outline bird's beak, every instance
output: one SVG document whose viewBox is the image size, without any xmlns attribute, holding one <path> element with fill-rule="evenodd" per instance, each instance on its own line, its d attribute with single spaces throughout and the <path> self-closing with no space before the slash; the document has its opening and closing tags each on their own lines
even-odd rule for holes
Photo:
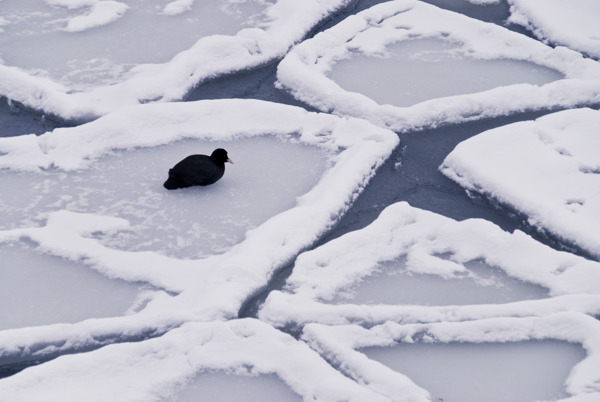
<svg viewBox="0 0 600 402">
<path fill-rule="evenodd" d="M 234 162 L 229 158 L 228 157 L 227 162 L 233 164 Z"/>
</svg>

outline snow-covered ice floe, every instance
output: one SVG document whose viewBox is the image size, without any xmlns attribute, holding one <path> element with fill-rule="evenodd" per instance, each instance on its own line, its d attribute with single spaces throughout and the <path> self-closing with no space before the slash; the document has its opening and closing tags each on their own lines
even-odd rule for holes
<svg viewBox="0 0 600 402">
<path fill-rule="evenodd" d="M 305 327 L 302 338 L 329 360 L 336 362 L 344 373 L 374 391 L 386 396 L 391 400 L 424 401 L 447 399 L 447 395 L 433 395 L 402 372 L 393 369 L 391 364 L 383 364 L 375 358 L 372 348 L 384 348 L 379 355 L 393 354 L 395 348 L 416 344 L 423 345 L 421 350 L 425 351 L 428 345 L 446 344 L 450 347 L 459 343 L 468 352 L 468 345 L 484 345 L 488 348 L 498 347 L 502 349 L 506 345 L 528 342 L 549 341 L 579 344 L 586 352 L 585 358 L 573 366 L 564 382 L 565 390 L 558 395 L 549 395 L 542 385 L 539 395 L 533 395 L 534 399 L 592 402 L 600 397 L 600 374 L 597 369 L 600 363 L 600 322 L 589 315 L 573 312 L 563 312 L 540 317 L 508 317 L 457 322 L 442 322 L 427 324 L 406 324 L 389 322 L 369 328 L 353 325 L 329 326 L 321 324 L 310 324 Z M 456 383 L 448 386 L 454 390 L 448 393 L 460 396 L 456 400 L 474 401 L 483 400 L 497 401 L 506 400 L 520 400 L 525 393 L 511 393 L 510 388 L 516 384 L 504 384 L 509 388 L 499 395 L 488 395 L 485 391 L 478 393 L 477 386 L 458 389 Z M 538 372 L 521 372 L 527 379 L 519 383 L 526 389 L 532 387 L 538 376 L 543 376 L 544 367 L 538 367 Z M 451 368 L 460 372 L 459 361 Z M 506 365 L 506 361 L 498 361 L 498 365 Z M 502 383 L 504 378 L 500 377 L 494 380 Z M 557 384 L 550 384 L 549 388 L 554 389 Z M 555 360 L 551 365 L 558 365 Z M 520 370 L 515 366 L 514 371 Z"/>
<path fill-rule="evenodd" d="M 600 3 L 594 0 L 574 0 L 567 2 L 556 0 L 509 0 L 511 15 L 508 21 L 526 27 L 538 38 L 555 45 L 562 45 L 586 54 L 596 59 L 600 59 L 600 25 L 597 20 L 600 13 Z"/>
<path fill-rule="evenodd" d="M 484 220 L 473 219 L 458 222 L 434 213 L 418 209 L 403 202 L 387 207 L 375 222 L 364 229 L 347 234 L 316 249 L 302 254 L 296 260 L 293 273 L 286 283 L 286 291 L 272 291 L 260 313 L 260 318 L 277 326 L 302 325 L 312 322 L 331 324 L 359 323 L 369 325 L 382 323 L 388 320 L 407 322 L 461 321 L 503 316 L 545 315 L 566 310 L 594 314 L 600 313 L 600 263 L 555 250 L 536 241 L 518 230 L 511 234 Z M 386 263 L 403 258 L 404 263 L 396 265 L 397 270 L 407 271 L 411 274 L 426 274 L 440 277 L 449 281 L 458 278 L 476 278 L 485 286 L 493 286 L 493 278 L 478 277 L 478 273 L 469 263 L 479 261 L 516 279 L 543 287 L 549 292 L 542 299 L 536 291 L 535 297 L 507 303 L 484 303 L 461 305 L 433 305 L 429 302 L 352 303 L 351 295 L 343 304 L 338 300 L 373 275 L 378 275 Z M 445 284 L 441 282 L 436 288 L 438 293 L 443 293 Z M 375 293 L 381 292 L 381 286 L 377 286 Z"/>
<path fill-rule="evenodd" d="M 449 154 L 440 168 L 443 173 L 470 191 L 481 193 L 526 216 L 530 224 L 600 259 L 600 238 L 598 230 L 600 219 L 600 117 L 600 111 L 585 108 L 563 111 L 544 116 L 534 121 L 519 122 L 487 131 L 461 143 Z"/>
<path fill-rule="evenodd" d="M 566 107 L 600 100 L 600 64 L 564 47 L 551 48 L 537 41 L 494 24 L 483 22 L 418 1 L 398 0 L 380 4 L 348 18 L 335 26 L 296 46 L 287 54 L 278 67 L 278 84 L 297 98 L 323 111 L 365 118 L 379 125 L 402 131 L 448 123 L 454 123 L 536 109 L 560 106 Z M 435 87 L 429 100 L 414 98 L 419 102 L 411 106 L 402 106 L 402 91 L 418 91 L 439 85 L 447 86 L 450 94 L 436 93 Z M 346 63 L 350 65 L 361 61 L 354 74 L 349 74 L 358 89 L 348 89 L 336 81 L 336 64 Z M 359 88 L 378 87 L 383 101 L 361 92 Z M 408 75 L 403 83 L 402 68 L 412 64 L 421 74 Z M 477 87 L 477 81 L 486 79 L 486 75 L 491 76 L 490 87 Z M 486 63 L 485 67 L 478 67 L 483 77 L 471 72 L 471 66 Z M 548 76 L 549 83 L 537 81 L 540 74 Z M 462 71 L 467 71 L 457 81 L 455 74 Z M 414 79 L 422 80 L 418 86 L 411 85 Z M 399 102 L 384 104 L 399 97 Z M 498 79 L 499 74 L 505 76 L 504 82 Z M 524 73 L 523 80 L 519 81 L 519 74 Z M 537 68 L 534 74 L 526 71 Z M 366 63 L 365 58 L 371 58 L 372 62 Z"/>
<path fill-rule="evenodd" d="M 118 340 L 137 339 L 141 336 L 160 334 L 187 321 L 233 318 L 246 299 L 266 284 L 274 271 L 310 245 L 344 213 L 372 176 L 398 143 L 398 135 L 364 121 L 308 112 L 299 108 L 259 101 L 224 100 L 134 106 L 77 127 L 57 129 L 47 134 L 0 139 L 0 165 L 4 168 L 2 179 L 15 183 L 38 179 L 40 191 L 32 193 L 32 200 L 9 200 L 9 213 L 4 215 L 0 232 L 0 246 L 6 247 L 24 240 L 34 245 L 33 250 L 65 258 L 79 264 L 80 269 L 93 268 L 110 278 L 151 285 L 154 289 L 125 317 L 113 317 L 33 328 L 19 328 L 0 332 L 0 359 L 35 358 L 65 351 L 82 350 Z M 223 179 L 211 187 L 169 192 L 162 187 L 169 167 L 184 155 L 198 152 L 197 144 L 198 139 L 209 153 L 217 144 L 226 148 L 242 141 L 236 152 L 229 154 L 237 163 L 229 167 Z M 206 224 L 213 233 L 224 230 L 235 239 L 226 249 L 208 249 L 201 258 L 183 258 L 156 243 L 145 249 L 143 245 L 164 230 L 178 235 L 181 216 L 196 223 L 188 229 L 194 244 L 201 248 L 205 240 Z M 325 158 L 322 169 L 315 169 L 299 194 L 290 194 L 284 204 L 274 206 L 251 193 L 264 191 L 269 198 L 287 186 L 298 189 L 293 182 L 303 175 L 268 164 L 272 151 L 278 152 L 290 164 L 315 161 L 303 148 L 308 148 Z M 120 160 L 115 181 L 122 180 L 126 186 L 89 175 L 87 186 L 78 182 L 76 189 L 82 189 L 82 198 L 68 186 L 70 179 L 116 157 Z M 241 194 L 257 201 L 243 205 L 223 222 L 203 222 L 203 207 L 219 214 L 219 205 L 227 205 L 227 199 Z M 118 192 L 127 198 L 131 187 L 144 195 L 106 209 L 98 199 L 113 203 L 114 197 L 103 198 L 108 193 Z M 110 242 L 110 236 L 129 230 L 131 236 L 142 236 L 138 243 Z M 286 149 L 263 141 L 263 147 L 248 147 L 244 140 L 250 138 L 259 143 L 266 137 L 271 137 L 290 146 Z M 38 201 L 50 196 L 43 189 L 73 193 L 70 197 L 49 198 L 45 204 Z M 138 208 L 151 217 L 150 224 L 134 224 L 129 221 L 144 218 L 132 213 Z M 143 158 L 136 157 L 128 164 L 128 156 L 145 150 L 154 151 Z M 274 178 L 267 182 L 255 179 L 254 175 Z M 228 181 L 233 182 L 240 193 L 231 192 Z M 169 217 L 177 217 L 177 224 L 168 227 Z M 179 143 L 186 145 L 185 149 L 171 148 Z M 251 159 L 243 153 L 259 153 Z"/>
<path fill-rule="evenodd" d="M 2 2 L 0 70 L 0 95 L 45 113 L 76 121 L 87 121 L 123 107 L 147 102 L 180 100 L 199 83 L 221 74 L 249 69 L 272 61 L 283 56 L 291 46 L 302 39 L 319 22 L 347 4 L 348 0 L 309 0 L 305 1 L 283 0 L 276 1 L 262 0 L 239 1 L 233 0 L 188 1 L 140 0 L 128 1 L 72 0 L 46 0 L 42 6 L 38 1 L 6 0 Z"/>
<path fill-rule="evenodd" d="M 564 397 L 572 396 L 576 400 L 592 400 L 600 395 L 598 367 L 600 356 L 598 337 L 600 325 L 595 318 L 600 312 L 600 264 L 569 253 L 557 251 L 536 241 L 522 232 L 507 233 L 488 221 L 476 219 L 457 221 L 400 202 L 385 209 L 375 222 L 363 229 L 352 232 L 299 256 L 283 291 L 272 291 L 259 313 L 260 319 L 276 326 L 301 330 L 302 338 L 329 361 L 333 361 L 347 375 L 365 386 L 394 400 L 400 395 L 411 401 L 446 399 L 449 395 L 432 395 L 433 391 L 409 376 L 400 369 L 389 368 L 375 360 L 377 353 L 364 348 L 383 347 L 390 348 L 407 344 L 423 344 L 421 351 L 434 359 L 439 350 L 426 347 L 433 344 L 462 345 L 486 344 L 490 347 L 471 351 L 474 356 L 507 345 L 519 345 L 524 342 L 548 341 L 546 353 L 553 353 L 569 343 L 579 344 L 585 351 L 582 362 L 565 357 L 566 388 L 556 391 Z M 425 274 L 444 278 L 447 284 L 436 282 L 436 292 L 457 292 L 450 282 L 458 278 L 477 278 L 479 274 L 470 263 L 477 261 L 520 281 L 547 288 L 547 295 L 506 302 L 491 301 L 465 305 L 395 302 L 366 303 L 354 300 L 351 294 L 340 304 L 339 298 L 390 267 L 387 263 L 399 260 L 403 262 L 392 266 L 415 275 Z M 468 392 L 470 399 L 465 399 L 465 390 L 458 400 L 481 400 L 485 395 Z M 494 277 L 479 277 L 482 286 L 493 286 Z M 373 293 L 377 298 L 384 287 L 379 283 Z M 512 389 L 512 397 L 519 397 L 519 390 Z M 543 393 L 532 398 L 541 399 L 549 397 Z M 385 349 L 380 354 L 388 355 L 393 349 Z M 540 378 L 545 371 L 538 366 Z M 535 383 L 532 377 L 525 386 Z M 572 349 L 564 354 L 574 356 Z M 546 385 L 536 387 L 543 391 Z"/>
<path fill-rule="evenodd" d="M 82 354 L 63 356 L 41 366 L 30 368 L 0 382 L 0 396 L 13 402 L 42 400 L 131 401 L 166 401 L 179 400 L 178 395 L 185 392 L 186 384 L 205 374 L 239 375 L 243 376 L 276 375 L 290 388 L 290 394 L 298 394 L 304 400 L 384 401 L 389 400 L 369 389 L 361 386 L 330 366 L 324 359 L 306 345 L 260 321 L 252 319 L 243 319 L 224 322 L 187 323 L 158 338 L 135 343 L 110 345 L 98 350 Z M 272 400 L 267 387 L 259 400 Z"/>
</svg>

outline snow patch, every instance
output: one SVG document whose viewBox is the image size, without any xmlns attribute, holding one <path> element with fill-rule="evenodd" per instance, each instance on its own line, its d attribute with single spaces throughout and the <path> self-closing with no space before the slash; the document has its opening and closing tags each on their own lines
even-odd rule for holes
<svg viewBox="0 0 600 402">
<path fill-rule="evenodd" d="M 554 45 L 562 45 L 586 54 L 596 59 L 600 59 L 600 24 L 598 24 L 598 15 L 600 15 L 600 3 L 594 0 L 573 0 L 568 3 L 558 0 L 509 0 L 511 14 L 509 21 L 527 28 L 532 31 L 535 36 Z"/>
<path fill-rule="evenodd" d="M 550 232 L 559 238 L 596 256 L 600 257 L 600 242 L 597 225 L 600 220 L 600 176 L 596 172 L 600 167 L 600 159 L 596 150 L 600 148 L 600 112 L 590 109 L 575 109 L 550 114 L 533 121 L 519 122 L 485 132 L 459 144 L 445 160 L 440 169 L 446 175 L 470 191 L 480 192 L 514 209 L 528 217 L 530 224 Z"/>
</svg>

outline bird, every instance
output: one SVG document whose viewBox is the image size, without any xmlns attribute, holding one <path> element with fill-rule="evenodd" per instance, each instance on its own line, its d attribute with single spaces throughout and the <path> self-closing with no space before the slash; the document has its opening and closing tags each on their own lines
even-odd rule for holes
<svg viewBox="0 0 600 402">
<path fill-rule="evenodd" d="M 218 181 L 224 175 L 225 167 L 225 162 L 232 163 L 234 162 L 229 158 L 226 149 L 218 148 L 212 152 L 211 156 L 203 155 L 192 155 L 188 156 L 179 162 L 172 168 L 168 172 L 168 178 L 163 185 L 166 189 L 171 190 L 195 186 L 204 186 L 212 184 Z"/>
</svg>

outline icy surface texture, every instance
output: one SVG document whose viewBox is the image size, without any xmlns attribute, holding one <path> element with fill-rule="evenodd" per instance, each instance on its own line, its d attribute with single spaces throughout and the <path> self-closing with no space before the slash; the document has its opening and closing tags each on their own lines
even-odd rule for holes
<svg viewBox="0 0 600 402">
<path fill-rule="evenodd" d="M 190 1 L 138 0 L 125 2 L 90 0 L 81 1 L 49 0 L 42 4 L 38 1 L 7 0 L 2 2 L 3 12 L 0 22 L 1 35 L 0 94 L 32 108 L 67 119 L 88 120 L 129 105 L 154 101 L 180 100 L 199 83 L 216 75 L 252 68 L 280 57 L 320 21 L 345 4 L 346 0 L 305 1 L 231 0 Z"/>
<path fill-rule="evenodd" d="M 582 344 L 587 356 L 576 364 L 565 379 L 563 368 L 555 367 L 554 373 L 537 371 L 526 385 L 513 383 L 510 387 L 525 387 L 532 398 L 559 398 L 566 396 L 565 400 L 591 401 L 598 396 L 596 369 L 600 358 L 597 339 L 600 325 L 593 317 L 579 313 L 565 312 L 542 317 L 504 318 L 456 322 L 442 322 L 430 324 L 402 324 L 390 322 L 367 329 L 356 325 L 330 326 L 319 324 L 309 324 L 304 329 L 303 339 L 330 359 L 339 362 L 341 369 L 349 376 L 393 400 L 429 401 L 443 399 L 453 401 L 473 400 L 491 391 L 495 385 L 478 395 L 477 385 L 471 390 L 469 386 L 461 392 L 458 381 L 451 384 L 434 385 L 435 369 L 425 382 L 423 373 L 414 376 L 422 381 L 419 385 L 401 371 L 402 363 L 397 363 L 391 354 L 416 344 L 422 352 L 436 354 L 439 359 L 454 348 L 478 350 L 485 355 L 497 349 L 523 349 L 533 341 L 543 340 L 559 346 L 552 351 L 554 358 L 553 365 L 571 364 L 582 357 L 578 348 L 570 347 L 566 342 Z M 500 399 L 501 395 L 493 395 L 489 400 L 529 400 L 525 394 L 511 394 L 514 389 L 502 391 L 508 399 Z M 390 348 L 385 359 L 387 366 L 370 357 L 379 357 L 370 348 Z M 538 382 L 546 374 L 551 381 L 565 381 L 566 395 L 555 384 L 548 386 Z M 522 356 L 508 363 L 512 367 L 507 370 L 515 372 Z M 456 359 L 452 371 L 461 372 L 461 361 Z M 437 392 L 433 395 L 421 387 L 425 383 Z M 498 376 L 505 362 L 492 368 Z M 427 358 L 423 358 L 420 366 L 414 367 L 415 371 L 420 367 L 425 368 Z M 472 367 L 472 363 L 467 364 L 464 374 Z M 447 375 L 443 381 L 451 381 L 452 375 Z M 568 353 L 564 353 L 567 348 L 576 349 Z M 500 377 L 493 384 L 503 382 Z M 483 366 L 483 372 L 489 367 Z"/>
<path fill-rule="evenodd" d="M 3 138 L 0 144 L 4 180 L 15 184 L 30 178 L 40 181 L 30 203 L 9 202 L 0 236 L 1 246 L 25 240 L 33 242 L 35 250 L 62 257 L 77 263 L 80 270 L 92 268 L 111 278 L 153 285 L 156 290 L 127 317 L 110 317 L 54 326 L 44 326 L 0 332 L 0 357 L 6 361 L 18 361 L 19 357 L 42 358 L 60 353 L 91 349 L 106 344 L 106 339 L 121 341 L 162 333 L 187 322 L 229 319 L 235 317 L 243 301 L 263 285 L 277 268 L 314 242 L 346 209 L 398 143 L 398 135 L 363 121 L 307 112 L 303 109 L 257 101 L 226 100 L 135 106 L 74 128 L 58 129 L 44 135 Z M 151 242 L 165 230 L 175 235 L 180 222 L 166 229 L 158 222 L 135 224 L 136 220 L 147 219 L 147 214 L 183 214 L 177 208 L 186 208 L 188 220 L 194 221 L 199 198 L 216 211 L 234 194 L 226 190 L 228 181 L 239 184 L 234 192 L 247 188 L 248 194 L 237 194 L 250 203 L 254 197 L 255 206 L 243 205 L 230 220 L 202 223 L 200 230 L 217 231 L 226 228 L 225 239 L 214 243 L 227 248 L 204 250 L 205 258 L 183 259 L 185 248 L 170 255 L 158 242 L 143 250 L 144 239 Z M 213 147 L 215 143 L 233 145 L 231 157 L 237 159 L 220 182 L 211 187 L 169 192 L 162 187 L 168 168 L 191 148 L 198 139 Z M 28 397 L 56 391 L 72 397 L 78 394 L 51 381 L 56 369 L 45 365 L 52 390 L 37 380 Z M 124 179 L 125 187 L 112 189 L 110 169 L 127 175 L 135 170 L 129 165 L 141 167 L 144 174 Z M 77 182 L 85 189 L 93 179 L 101 183 L 94 191 L 66 194 L 62 183 Z M 106 392 L 121 398 L 119 387 L 109 387 L 96 380 L 96 400 L 105 400 Z M 18 382 L 1 381 L 0 395 L 18 393 Z M 92 353 L 76 355 L 85 364 L 96 366 L 99 374 L 103 369 Z M 269 164 L 283 161 L 302 166 L 295 174 Z M 178 384 L 196 371 L 172 372 L 172 384 Z M 143 199 L 127 201 L 128 187 L 137 188 Z M 284 381 L 301 395 L 308 393 L 295 383 L 290 374 Z M 173 391 L 168 381 L 153 384 L 166 395 Z M 80 379 L 82 385 L 97 379 L 88 369 L 78 371 L 89 380 Z M 251 177 L 261 174 L 261 169 L 272 169 L 261 179 L 269 181 L 261 185 Z M 253 191 L 278 200 L 276 204 L 252 195 Z M 121 241 L 114 237 L 125 231 L 132 233 Z M 117 197 L 109 194 L 116 191 L 122 195 L 121 201 L 111 204 Z M 131 236 L 142 238 L 135 244 L 127 244 Z M 357 390 L 355 399 L 371 392 Z M 234 169 L 245 169 L 246 173 L 237 177 Z M 161 197 L 173 197 L 173 201 L 162 204 Z M 128 392 L 144 394 L 142 389 L 135 388 Z M 196 370 L 224 368 L 198 366 Z M 106 373 L 108 382 L 119 379 Z M 286 202 L 281 196 L 287 192 L 291 195 Z M 81 387 L 89 393 L 91 384 Z M 142 358 L 132 350 L 133 359 Z"/>
<path fill-rule="evenodd" d="M 137 400 L 154 401 L 169 400 L 189 380 L 203 371 L 212 370 L 226 371 L 232 374 L 245 375 L 275 374 L 289 386 L 290 392 L 298 394 L 304 399 L 324 400 L 371 401 L 377 402 L 386 400 L 383 396 L 361 386 L 334 369 L 305 344 L 257 320 L 247 319 L 223 322 L 187 323 L 158 338 L 130 344 L 111 345 L 89 353 L 63 356 L 41 366 L 25 370 L 20 374 L 0 381 L 0 395 L 14 402 L 47 399 L 49 395 L 62 396 L 70 400 L 85 400 L 104 401 L 113 399 L 127 401 Z"/>
<path fill-rule="evenodd" d="M 258 138 L 217 141 L 185 140 L 157 147 L 117 151 L 101 157 L 87 168 L 67 173 L 62 169 L 52 168 L 38 172 L 8 172 L 0 176 L 0 186 L 13 189 L 0 206 L 0 228 L 4 229 L 38 222 L 57 209 L 122 217 L 130 222 L 126 230 L 96 235 L 109 247 L 133 251 L 155 251 L 165 255 L 182 258 L 199 258 L 224 252 L 243 239 L 246 232 L 256 227 L 275 214 L 294 207 L 297 197 L 313 187 L 326 168 L 327 153 L 321 148 L 308 146 L 298 141 L 294 143 L 266 134 Z M 209 154 L 218 147 L 226 148 L 236 164 L 227 165 L 225 177 L 212 186 L 190 188 L 177 191 L 165 191 L 161 184 L 168 178 L 167 172 L 176 163 L 190 154 Z M 132 126 L 131 130 L 141 130 Z"/>
<path fill-rule="evenodd" d="M 441 399 L 446 402 L 478 402 L 484 400 L 492 402 L 511 401 L 519 401 L 556 400 L 568 397 L 563 384 L 569 373 L 569 369 L 585 358 L 585 353 L 579 345 L 556 341 L 526 341 L 506 343 L 402 343 L 397 346 L 387 347 L 373 347 L 361 349 L 368 357 L 382 363 L 396 371 L 407 374 L 411 379 L 431 392 L 434 400 Z"/>
<path fill-rule="evenodd" d="M 383 58 L 358 54 L 335 64 L 329 76 L 335 82 L 345 90 L 363 94 L 380 104 L 387 104 L 404 107 L 432 99 L 480 92 L 502 86 L 520 83 L 541 85 L 564 77 L 554 70 L 525 61 L 505 59 L 491 60 L 483 60 L 460 55 L 461 51 L 459 44 L 439 39 L 415 39 L 398 42 L 388 46 L 388 56 Z"/>
<path fill-rule="evenodd" d="M 552 49 L 559 39 L 527 37 L 499 26 L 509 17 L 509 4 L 495 0 L 431 1 L 474 16 L 492 3 L 492 25 L 416 1 L 399 0 L 370 7 L 378 1 L 299 0 L 2 0 L 0 92 L 16 132 L 5 127 L 0 137 L 46 132 L 0 140 L 0 351 L 0 401 L 176 401 L 188 398 L 329 401 L 468 401 L 506 397 L 510 401 L 542 399 L 594 402 L 600 399 L 600 265 L 590 251 L 560 252 L 539 241 L 555 244 L 523 224 L 511 234 L 495 226 L 512 219 L 511 211 L 496 210 L 480 197 L 468 198 L 461 187 L 437 171 L 438 165 L 460 140 L 506 123 L 563 108 L 600 102 L 600 65 L 574 43 Z M 556 180 L 556 191 L 546 198 L 565 200 L 569 216 L 593 221 L 594 187 L 597 170 L 594 110 L 577 110 L 511 126 L 500 132 L 514 152 L 505 157 L 507 147 L 483 140 L 461 159 L 468 165 L 480 154 L 495 162 L 500 178 L 512 173 L 510 159 L 535 191 Z M 162 186 L 169 168 L 187 154 L 206 153 L 223 145 L 235 162 L 216 185 L 168 192 Z M 458 221 L 402 203 L 405 194 L 443 182 L 438 211 L 456 208 L 460 217 L 490 217 Z M 76 127 L 54 129 L 63 120 L 30 128 L 15 109 L 48 122 L 42 112 L 73 120 Z M 218 101 L 175 102 L 204 82 Z M 230 99 L 233 95 L 300 104 L 280 88 L 326 113 L 254 100 Z M 481 388 L 460 385 L 483 373 L 488 382 Z M 531 222 L 546 230 L 553 212 Z M 424 155 L 416 168 L 405 162 L 431 150 L 437 156 Z M 521 141 L 536 129 L 543 143 Z M 572 235 L 564 225 L 553 234 L 563 240 Z M 279 88 L 273 87 L 277 60 L 284 58 L 279 67 Z M 395 67 L 412 68 L 387 81 Z M 461 122 L 501 115 L 506 117 L 465 124 Z M 592 15 L 592 3 L 577 2 L 580 7 Z M 537 34 L 533 12 L 526 25 Z M 504 377 L 519 370 L 521 382 Z M 359 207 L 347 213 L 360 194 Z M 538 174 L 549 167 L 551 179 Z"/>
<path fill-rule="evenodd" d="M 361 348 L 419 343 L 419 349 L 436 361 L 458 346 L 452 343 L 470 344 L 475 359 L 485 359 L 485 355 L 499 349 L 528 349 L 524 341 L 555 340 L 580 344 L 585 350 L 585 354 L 563 343 L 550 343 L 542 353 L 554 355 L 555 373 L 535 368 L 536 375 L 524 384 L 514 383 L 494 400 L 529 400 L 519 387 L 529 387 L 532 398 L 560 398 L 576 395 L 584 396 L 598 379 L 592 368 L 599 361 L 593 333 L 600 331 L 600 323 L 588 315 L 598 314 L 600 297 L 600 264 L 544 246 L 521 232 L 510 234 L 483 220 L 455 221 L 433 213 L 413 208 L 403 202 L 388 207 L 375 222 L 364 229 L 349 233 L 298 257 L 284 291 L 272 291 L 259 314 L 262 320 L 283 328 L 303 328 L 303 338 L 340 367 L 347 375 L 394 400 L 396 395 L 405 395 L 408 400 L 478 400 L 494 388 L 488 385 L 470 392 L 447 375 L 436 384 L 433 379 L 441 377 L 426 369 L 428 362 L 424 357 L 410 370 L 403 370 L 402 354 L 390 355 L 387 350 L 365 355 Z M 517 358 L 488 368 L 496 387 L 507 372 L 515 372 L 513 366 L 523 366 Z M 453 369 L 465 375 L 476 363 L 456 361 Z M 377 363 L 379 354 L 384 356 L 392 370 Z M 483 343 L 499 343 L 483 347 L 474 347 Z M 567 390 L 560 385 L 567 378 Z M 389 274 L 400 275 L 390 280 Z"/>
<path fill-rule="evenodd" d="M 600 59 L 600 25 L 597 20 L 600 13 L 600 3 L 594 0 L 574 0 L 567 2 L 559 0 L 507 0 L 511 7 L 511 15 L 509 21 L 524 26 L 534 33 L 536 37 L 555 45 L 562 45 L 581 52 L 596 59 Z"/>
<path fill-rule="evenodd" d="M 514 209 L 527 217 L 530 223 L 596 256 L 600 257 L 600 238 L 597 233 L 600 220 L 600 155 L 597 151 L 600 147 L 600 112 L 590 109 L 576 109 L 551 114 L 532 121 L 516 123 L 483 133 L 460 144 L 446 159 L 441 167 L 441 171 L 470 191 L 482 193 Z"/>
<path fill-rule="evenodd" d="M 76 90 L 89 89 L 101 83 L 110 84 L 122 81 L 127 72 L 136 65 L 144 63 L 165 63 L 181 52 L 189 48 L 201 38 L 217 34 L 234 35 L 244 27 L 249 28 L 259 23 L 250 24 L 252 14 L 263 14 L 268 2 L 253 0 L 243 13 L 234 2 L 221 0 L 199 1 L 178 15 L 166 15 L 160 8 L 164 1 L 137 0 L 124 2 L 91 0 L 81 1 L 55 0 L 38 1 L 26 0 L 7 0 L 2 2 L 3 18 L 8 22 L 3 25 L 2 40 L 2 59 L 6 65 L 17 67 L 35 76 L 45 76 Z"/>
<path fill-rule="evenodd" d="M 226 372 L 202 372 L 183 386 L 181 391 L 171 397 L 169 400 L 180 402 L 196 402 L 200 400 L 219 401 L 236 401 L 259 402 L 269 401 L 294 402 L 301 402 L 303 398 L 296 394 L 280 380 L 275 375 L 264 375 L 256 376 L 230 374 Z"/>
<path fill-rule="evenodd" d="M 314 250 L 302 254 L 298 257 L 284 292 L 272 292 L 259 316 L 277 325 L 302 324 L 313 322 L 336 324 L 351 322 L 381 323 L 390 320 L 421 322 L 441 319 L 449 321 L 472 319 L 504 315 L 543 314 L 565 308 L 583 312 L 595 313 L 598 307 L 592 307 L 600 296 L 600 264 L 568 253 L 559 252 L 539 243 L 521 232 L 510 234 L 484 220 L 468 220 L 460 222 L 429 212 L 414 208 L 403 202 L 388 207 L 373 224 L 364 229 L 349 233 Z M 363 282 L 394 270 L 405 275 L 421 275 L 425 286 L 432 282 L 438 287 L 433 299 L 427 299 L 425 295 L 417 293 L 413 299 L 406 299 L 409 295 L 390 296 L 387 304 L 380 299 L 386 296 L 380 286 L 373 286 L 373 292 L 365 296 L 374 299 L 375 303 L 352 303 L 356 290 Z M 488 290 L 476 303 L 478 307 L 456 303 L 457 295 L 446 305 L 441 303 L 431 307 L 425 307 L 450 296 L 456 292 L 464 292 L 467 285 L 452 283 L 469 281 L 471 287 L 507 287 L 502 296 Z M 504 275 L 495 277 L 488 272 L 495 270 Z M 509 280 L 504 274 L 529 284 Z M 518 289 L 515 294 L 510 294 L 515 284 Z M 439 281 L 436 277 L 448 280 Z"/>
<path fill-rule="evenodd" d="M 82 269 L 77 264 L 56 257 L 38 254 L 22 247 L 1 247 L 0 254 L 2 265 L 0 272 L 0 330 L 45 325 L 56 323 L 75 322 L 90 318 L 108 317 L 121 315 L 136 306 L 145 293 L 141 286 L 121 281 L 112 280 L 94 271 Z"/>
<path fill-rule="evenodd" d="M 505 115 L 518 111 L 576 104 L 600 100 L 600 65 L 566 48 L 553 49 L 539 42 L 499 26 L 479 21 L 420 2 L 399 0 L 378 5 L 350 17 L 333 27 L 298 45 L 288 53 L 278 68 L 278 83 L 295 97 L 323 111 L 365 118 L 379 125 L 402 131 L 448 123 L 454 123 L 494 116 Z M 436 85 L 435 79 L 431 82 L 430 76 L 434 73 L 451 81 L 443 83 L 445 88 L 430 88 L 414 96 L 403 97 L 402 91 L 411 90 L 411 84 L 402 87 L 402 70 L 416 64 L 428 66 L 419 79 L 422 85 Z M 465 87 L 464 83 L 469 77 L 456 80 L 452 73 L 453 65 L 462 65 L 469 71 L 485 65 L 489 82 Z M 380 59 L 369 60 L 368 73 L 354 75 L 355 84 L 350 77 L 342 79 L 350 88 L 336 82 L 336 63 L 353 64 L 353 56 L 361 55 L 355 71 L 363 71 L 366 56 Z M 372 85 L 377 80 L 383 81 L 367 93 L 353 92 Z M 400 49 L 415 46 L 404 58 L 397 54 Z M 391 78 L 377 78 L 395 73 L 395 85 L 385 85 Z M 545 71 L 541 82 L 529 70 Z M 445 63 L 430 64 L 435 60 L 451 60 L 448 68 Z M 430 50 L 432 42 L 446 50 Z M 540 86 L 544 82 L 558 78 L 561 74 L 566 77 Z M 446 97 L 422 101 L 423 97 L 440 96 Z M 507 85 L 488 89 L 504 80 Z M 399 107 L 416 101 L 420 102 L 410 107 Z M 476 81 L 477 73 L 469 78 Z"/>
</svg>

